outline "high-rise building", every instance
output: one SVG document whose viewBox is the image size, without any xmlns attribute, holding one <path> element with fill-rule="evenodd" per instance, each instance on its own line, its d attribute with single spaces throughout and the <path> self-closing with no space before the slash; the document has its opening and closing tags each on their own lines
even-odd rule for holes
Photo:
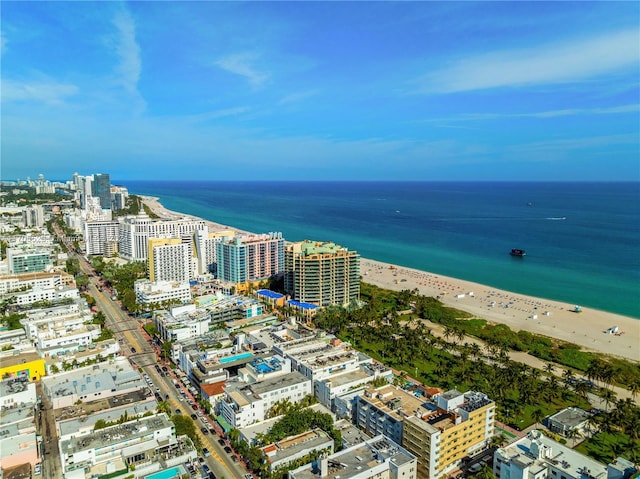
<svg viewBox="0 0 640 479">
<path fill-rule="evenodd" d="M 177 220 L 154 220 L 145 215 L 127 217 L 120 223 L 119 240 L 119 247 L 120 255 L 129 260 L 144 261 L 148 260 L 148 242 L 149 238 L 180 238 L 184 241 L 191 242 L 195 231 L 199 229 L 204 229 L 206 224 L 204 220 L 197 220 L 188 218 Z"/>
<path fill-rule="evenodd" d="M 194 239 L 197 259 L 197 264 L 198 274 L 205 274 L 209 273 L 217 275 L 216 261 L 216 244 L 219 243 L 236 235 L 235 231 L 227 230 L 210 233 L 206 225 L 205 228 L 197 230 L 194 235 Z"/>
<path fill-rule="evenodd" d="M 151 282 L 168 281 L 187 282 L 191 277 L 191 251 L 190 244 L 184 242 L 179 238 L 149 238 L 148 243 L 148 261 L 149 277 Z"/>
<path fill-rule="evenodd" d="M 267 234 L 253 235 L 239 235 L 216 244 L 217 278 L 234 283 L 243 283 L 256 281 L 268 278 L 284 271 L 284 240 L 280 232 L 272 232 Z"/>
<path fill-rule="evenodd" d="M 91 191 L 92 196 L 100 198 L 100 204 L 101 208 L 106 209 L 111 209 L 111 192 L 110 175 L 108 174 L 101 173 L 93 175 L 93 179 Z"/>
<path fill-rule="evenodd" d="M 25 227 L 42 227 L 44 224 L 44 211 L 42 205 L 32 205 L 25 207 L 22 213 L 23 221 Z"/>
<path fill-rule="evenodd" d="M 319 306 L 340 305 L 348 305 L 351 301 L 359 299 L 360 289 L 360 257 L 358 253 L 331 242 L 317 242 L 306 240 L 301 242 L 288 244 L 285 249 L 285 290 L 291 295 L 294 300 L 315 304 Z"/>
<path fill-rule="evenodd" d="M 96 255 L 111 256 L 117 252 L 119 224 L 117 221 L 95 221 L 91 222 L 87 221 L 84 225 L 84 237 L 86 252 L 86 256 Z"/>
</svg>

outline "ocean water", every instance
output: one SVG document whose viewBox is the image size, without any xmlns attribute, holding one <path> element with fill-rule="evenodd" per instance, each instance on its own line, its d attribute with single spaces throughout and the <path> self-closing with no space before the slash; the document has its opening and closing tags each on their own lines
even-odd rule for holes
<svg viewBox="0 0 640 479">
<path fill-rule="evenodd" d="M 306 239 L 335 242 L 358 252 L 365 257 L 486 284 L 498 288 L 571 303 L 640 318 L 640 183 L 626 183 L 348 182 L 153 182 L 128 181 L 122 183 L 134 194 L 158 196 L 165 207 L 241 229 L 256 232 L 281 231 L 287 241 Z M 508 254 L 513 247 L 526 250 L 526 258 L 514 258 Z"/>
</svg>

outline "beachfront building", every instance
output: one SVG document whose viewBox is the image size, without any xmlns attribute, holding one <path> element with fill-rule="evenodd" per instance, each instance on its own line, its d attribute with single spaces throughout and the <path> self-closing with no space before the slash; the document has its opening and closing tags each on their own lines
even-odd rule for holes
<svg viewBox="0 0 640 479">
<path fill-rule="evenodd" d="M 84 236 L 86 256 L 98 255 L 110 257 L 116 254 L 118 250 L 118 239 L 119 223 L 116 221 L 88 221 L 84 223 Z"/>
<path fill-rule="evenodd" d="M 192 256 L 192 250 L 190 242 L 185 242 L 180 238 L 149 238 L 148 245 L 148 266 L 149 278 L 151 282 L 165 281 L 180 282 L 187 282 L 193 277 Z"/>
<path fill-rule="evenodd" d="M 495 410 L 495 403 L 482 393 L 470 391 L 465 393 L 452 390 L 436 396 L 436 402 L 427 402 L 415 410 L 403 411 L 409 416 L 403 419 L 403 446 L 414 453 L 418 459 L 418 477 L 436 479 L 444 476 L 460 464 L 462 459 L 479 451 L 487 446 L 489 441 L 494 434 Z"/>
<path fill-rule="evenodd" d="M 139 215 L 137 216 L 127 216 L 120 222 L 119 237 L 119 252 L 122 257 L 126 259 L 138 261 L 147 261 L 148 257 L 148 242 L 149 238 L 180 238 L 189 243 L 195 231 L 205 228 L 205 221 L 195 219 L 187 218 L 176 220 L 162 220 L 152 219 L 145 215 Z"/>
<path fill-rule="evenodd" d="M 416 456 L 392 440 L 382 435 L 378 435 L 362 443 L 359 443 L 335 453 L 321 456 L 317 464 L 308 464 L 289 472 L 289 479 L 376 479 L 380 478 L 395 479 L 416 479 Z"/>
<path fill-rule="evenodd" d="M 29 473 L 25 476 L 16 475 L 15 477 L 30 477 L 31 470 L 43 460 L 39 453 L 40 445 L 36 429 L 35 413 L 37 401 L 35 384 L 25 377 L 5 379 L 0 382 L 0 452 L 0 474 L 4 477 L 13 477 L 10 471 L 21 467 Z"/>
<path fill-rule="evenodd" d="M 174 282 L 166 281 L 152 282 L 146 279 L 141 279 L 134 282 L 134 289 L 137 303 L 143 305 L 147 305 L 177 302 L 182 303 L 190 302 L 192 298 L 190 287 L 188 282 Z"/>
<path fill-rule="evenodd" d="M 195 248 L 197 260 L 197 271 L 199 275 L 204 275 L 210 273 L 216 276 L 217 270 L 217 260 L 216 245 L 226 239 L 228 240 L 237 234 L 231 230 L 226 230 L 214 232 L 210 232 L 207 225 L 203 229 L 199 229 L 195 232 L 194 237 Z"/>
<path fill-rule="evenodd" d="M 553 432 L 566 436 L 571 432 L 581 433 L 585 431 L 588 421 L 592 414 L 577 407 L 568 407 L 554 414 L 547 419 L 547 427 Z"/>
<path fill-rule="evenodd" d="M 129 194 L 127 188 L 122 186 L 112 186 L 110 191 L 111 197 L 111 209 L 114 211 L 123 210 L 126 206 L 126 202 L 128 198 Z"/>
<path fill-rule="evenodd" d="M 94 197 L 99 199 L 99 204 L 102 209 L 109 210 L 111 209 L 111 192 L 110 175 L 103 173 L 93 174 L 93 181 L 91 181 L 91 195 Z"/>
<path fill-rule="evenodd" d="M 52 267 L 51 254 L 51 250 L 38 247 L 32 247 L 26 244 L 17 247 L 7 248 L 6 252 L 6 256 L 10 274 L 31 273 L 44 271 Z"/>
<path fill-rule="evenodd" d="M 226 237 L 223 241 L 216 243 L 216 274 L 219 279 L 236 284 L 244 284 L 267 279 L 282 272 L 284 268 L 284 240 L 281 232 L 272 232 L 265 234 L 251 234 L 237 235 L 231 238 Z"/>
<path fill-rule="evenodd" d="M 359 298 L 360 288 L 360 257 L 358 253 L 330 242 L 317 242 L 305 240 L 305 241 L 288 244 L 285 249 L 285 267 L 286 271 L 284 287 L 288 294 L 295 300 L 320 306 L 339 305 L 346 305 Z"/>
<path fill-rule="evenodd" d="M 502 448 L 498 448 L 494 453 L 493 470 L 496 479 L 581 479 L 585 478 L 598 479 L 606 479 L 608 474 L 606 466 L 578 452 L 547 437 L 538 430 L 532 430 L 524 437 Z"/>
<path fill-rule="evenodd" d="M 241 428 L 262 421 L 268 417 L 271 407 L 278 401 L 288 400 L 292 404 L 296 404 L 306 396 L 312 394 L 311 381 L 300 373 L 292 372 L 288 374 L 275 376 L 258 383 L 249 384 L 239 381 L 233 382 L 227 381 L 224 398 L 218 404 L 220 414 L 226 423 L 233 428 Z"/>
</svg>

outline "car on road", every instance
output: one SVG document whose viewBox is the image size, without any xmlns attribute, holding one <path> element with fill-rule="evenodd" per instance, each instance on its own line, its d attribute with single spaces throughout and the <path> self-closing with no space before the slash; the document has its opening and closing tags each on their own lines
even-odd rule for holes
<svg viewBox="0 0 640 479">
<path fill-rule="evenodd" d="M 232 452 L 231 448 L 229 446 L 225 446 L 227 447 L 224 447 L 224 451 L 229 454 L 233 453 Z"/>
<path fill-rule="evenodd" d="M 203 464 L 203 470 L 207 475 L 209 471 L 209 468 L 207 464 Z"/>
<path fill-rule="evenodd" d="M 204 427 L 201 427 L 201 432 L 206 435 L 210 434 L 209 433 L 208 429 Z"/>
<path fill-rule="evenodd" d="M 232 456 L 231 457 L 232 461 L 234 462 L 238 462 L 238 457 L 234 455 Z"/>
<path fill-rule="evenodd" d="M 41 466 L 40 464 L 36 464 L 34 469 L 34 473 L 35 475 L 39 475 L 41 472 Z"/>
<path fill-rule="evenodd" d="M 198 417 L 194 414 L 191 414 L 190 417 L 194 420 L 198 419 L 196 418 Z"/>
<path fill-rule="evenodd" d="M 136 353 L 136 349 L 133 347 L 131 347 L 131 353 L 135 353 L 134 354 Z"/>
<path fill-rule="evenodd" d="M 224 439 L 220 438 L 219 437 L 218 442 L 219 444 L 223 446 L 225 445 L 225 443 Z"/>
<path fill-rule="evenodd" d="M 213 435 L 217 434 L 216 433 L 215 429 L 211 428 L 210 427 L 209 432 Z"/>
<path fill-rule="evenodd" d="M 202 452 L 204 456 L 205 457 L 209 457 L 210 453 L 208 449 L 203 447 Z"/>
</svg>

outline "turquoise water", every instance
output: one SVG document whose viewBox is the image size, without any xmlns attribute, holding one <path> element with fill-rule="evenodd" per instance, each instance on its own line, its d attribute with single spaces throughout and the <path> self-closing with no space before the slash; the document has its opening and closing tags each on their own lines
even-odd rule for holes
<svg viewBox="0 0 640 479">
<path fill-rule="evenodd" d="M 195 182 L 124 182 L 131 193 L 155 196 L 168 208 L 248 231 L 258 232 L 281 231 L 287 241 L 311 240 L 332 241 L 357 251 L 364 257 L 476 282 L 506 290 L 580 305 L 640 318 L 640 183 L 444 182 Z M 526 258 L 513 258 L 508 253 L 513 247 L 526 250 Z"/>
<path fill-rule="evenodd" d="M 174 479 L 180 477 L 181 474 L 185 473 L 185 471 L 179 467 L 175 467 L 164 471 L 160 471 L 156 473 L 146 476 L 145 479 Z"/>
<path fill-rule="evenodd" d="M 219 359 L 219 362 L 223 364 L 253 356 L 253 353 L 242 353 L 237 355 L 226 357 Z"/>
</svg>

